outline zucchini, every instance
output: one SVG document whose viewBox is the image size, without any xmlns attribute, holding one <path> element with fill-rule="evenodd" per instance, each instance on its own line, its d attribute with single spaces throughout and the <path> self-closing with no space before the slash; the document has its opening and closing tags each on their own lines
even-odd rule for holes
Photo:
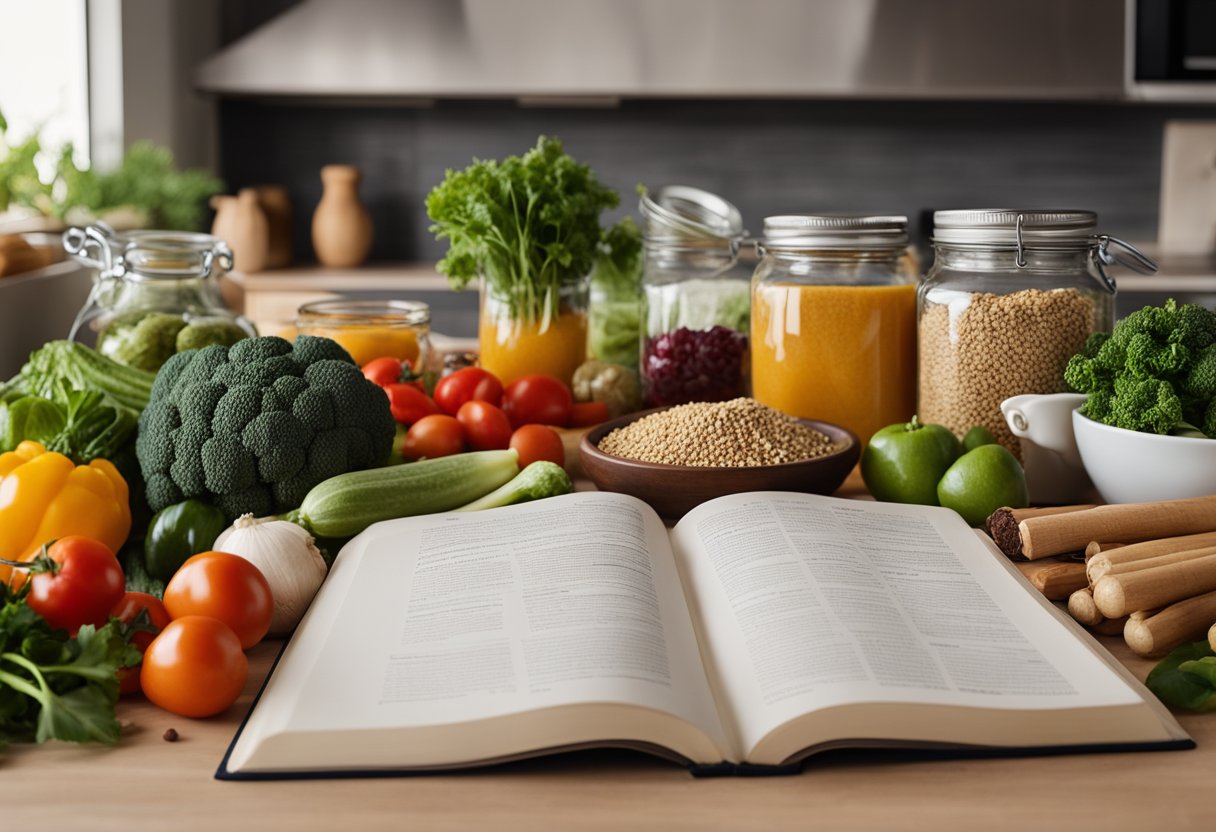
<svg viewBox="0 0 1216 832">
<path fill-rule="evenodd" d="M 287 518 L 302 525 L 316 537 L 344 538 L 354 536 L 376 522 L 455 509 L 488 494 L 511 480 L 519 473 L 517 452 L 513 450 L 493 450 L 467 453 L 339 475 L 322 482 L 309 491 L 299 509 L 289 514 Z"/>
</svg>

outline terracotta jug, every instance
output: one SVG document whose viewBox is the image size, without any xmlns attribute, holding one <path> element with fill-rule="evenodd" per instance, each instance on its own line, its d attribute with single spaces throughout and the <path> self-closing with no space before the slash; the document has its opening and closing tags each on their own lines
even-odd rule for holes
<svg viewBox="0 0 1216 832">
<path fill-rule="evenodd" d="M 292 258 L 292 207 L 287 189 L 277 185 L 265 185 L 255 187 L 259 205 L 265 214 L 268 222 L 269 236 L 268 254 L 266 268 L 271 269 L 283 268 L 290 265 Z"/>
<path fill-rule="evenodd" d="M 212 198 L 211 205 L 216 211 L 211 234 L 225 241 L 233 252 L 235 271 L 246 273 L 258 272 L 266 268 L 269 243 L 269 233 L 266 215 L 259 206 L 256 191 L 248 188 L 241 190 L 237 196 L 218 196 Z"/>
<path fill-rule="evenodd" d="M 371 218 L 359 199 L 357 190 L 361 176 L 357 167 L 346 165 L 326 165 L 322 170 L 323 194 L 312 219 L 312 241 L 317 258 L 322 265 L 333 267 L 352 267 L 360 265 L 367 257 L 371 247 L 373 232 Z"/>
</svg>

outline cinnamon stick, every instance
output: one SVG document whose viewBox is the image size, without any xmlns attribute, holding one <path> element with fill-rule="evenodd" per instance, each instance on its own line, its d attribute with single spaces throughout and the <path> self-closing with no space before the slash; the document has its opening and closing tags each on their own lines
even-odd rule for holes
<svg viewBox="0 0 1216 832">
<path fill-rule="evenodd" d="M 1129 648 L 1138 655 L 1147 657 L 1163 655 L 1183 643 L 1202 638 L 1216 622 L 1216 590 L 1172 604 L 1151 617 L 1137 620 L 1129 618 L 1124 630 L 1124 637 Z"/>
<path fill-rule="evenodd" d="M 1078 562 L 1050 560 L 1033 562 L 1020 562 L 1015 565 L 1043 595 L 1050 600 L 1063 600 L 1068 598 L 1072 592 L 1088 585 L 1085 564 Z"/>
<path fill-rule="evenodd" d="M 1022 542 L 1018 525 L 1024 520 L 1036 517 L 1052 516 L 1094 508 L 1093 504 L 1081 505 L 1016 509 L 1007 507 L 999 508 L 989 516 L 986 522 L 986 530 L 1000 549 L 1010 558 L 1022 557 Z"/>
<path fill-rule="evenodd" d="M 1103 538 L 1133 543 L 1166 537 L 1216 531 L 1216 495 L 1182 500 L 1106 505 L 1066 513 L 1029 517 L 1018 522 L 1022 554 L 1031 560 L 1083 549 L 1092 540 Z"/>
<path fill-rule="evenodd" d="M 1151 568 L 1212 555 L 1216 555 L 1216 545 L 1197 549 L 1171 552 L 1153 557 L 1113 561 L 1108 555 L 1098 554 L 1085 565 L 1089 583 L 1094 584 L 1107 574 L 1122 574 L 1147 568 Z"/>
<path fill-rule="evenodd" d="M 1092 558 L 1090 562 L 1100 557 L 1113 564 L 1157 557 L 1175 552 L 1192 550 L 1216 546 L 1216 532 L 1201 533 L 1156 539 L 1118 547 L 1117 550 L 1104 548 Z M 1091 582 L 1097 579 L 1091 575 Z"/>
<path fill-rule="evenodd" d="M 1096 626 L 1106 620 L 1097 607 L 1094 601 L 1092 591 L 1087 587 L 1083 587 L 1070 594 L 1067 607 L 1070 614 L 1076 621 L 1087 626 Z"/>
<path fill-rule="evenodd" d="M 1116 575 L 1108 574 L 1097 581 L 1093 588 L 1095 603 L 1104 616 L 1112 618 L 1167 605 L 1208 592 L 1216 591 L 1216 554 L 1198 558 Z"/>
<path fill-rule="evenodd" d="M 1084 551 L 1084 556 L 1087 561 L 1102 552 L 1108 552 L 1112 550 L 1125 547 L 1128 544 L 1096 541 L 1091 541 L 1086 547 Z"/>
</svg>

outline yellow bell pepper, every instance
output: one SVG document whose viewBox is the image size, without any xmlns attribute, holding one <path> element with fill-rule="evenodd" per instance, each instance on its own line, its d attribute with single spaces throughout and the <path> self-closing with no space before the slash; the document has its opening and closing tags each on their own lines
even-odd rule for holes
<svg viewBox="0 0 1216 832">
<path fill-rule="evenodd" d="M 132 524 L 128 485 L 113 464 L 101 458 L 79 467 L 63 454 L 49 452 L 39 443 L 24 440 L 14 451 L 0 454 L 0 558 L 23 561 L 32 559 L 46 543 L 65 536 L 77 535 L 100 541 L 117 552 L 128 536 Z M 8 580 L 13 569 L 0 564 L 0 580 Z"/>
</svg>

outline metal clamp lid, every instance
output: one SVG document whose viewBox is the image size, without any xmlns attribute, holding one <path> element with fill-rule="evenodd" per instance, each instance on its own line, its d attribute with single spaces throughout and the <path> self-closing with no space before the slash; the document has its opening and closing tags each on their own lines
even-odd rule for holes
<svg viewBox="0 0 1216 832">
<path fill-rule="evenodd" d="M 1131 244 L 1109 235 L 1099 235 L 1094 238 L 1096 244 L 1093 250 L 1093 259 L 1096 271 L 1108 290 L 1113 293 L 1116 291 L 1116 283 L 1113 277 L 1108 274 L 1104 266 L 1119 265 L 1141 274 L 1154 274 L 1158 269 L 1157 263 Z"/>
</svg>

